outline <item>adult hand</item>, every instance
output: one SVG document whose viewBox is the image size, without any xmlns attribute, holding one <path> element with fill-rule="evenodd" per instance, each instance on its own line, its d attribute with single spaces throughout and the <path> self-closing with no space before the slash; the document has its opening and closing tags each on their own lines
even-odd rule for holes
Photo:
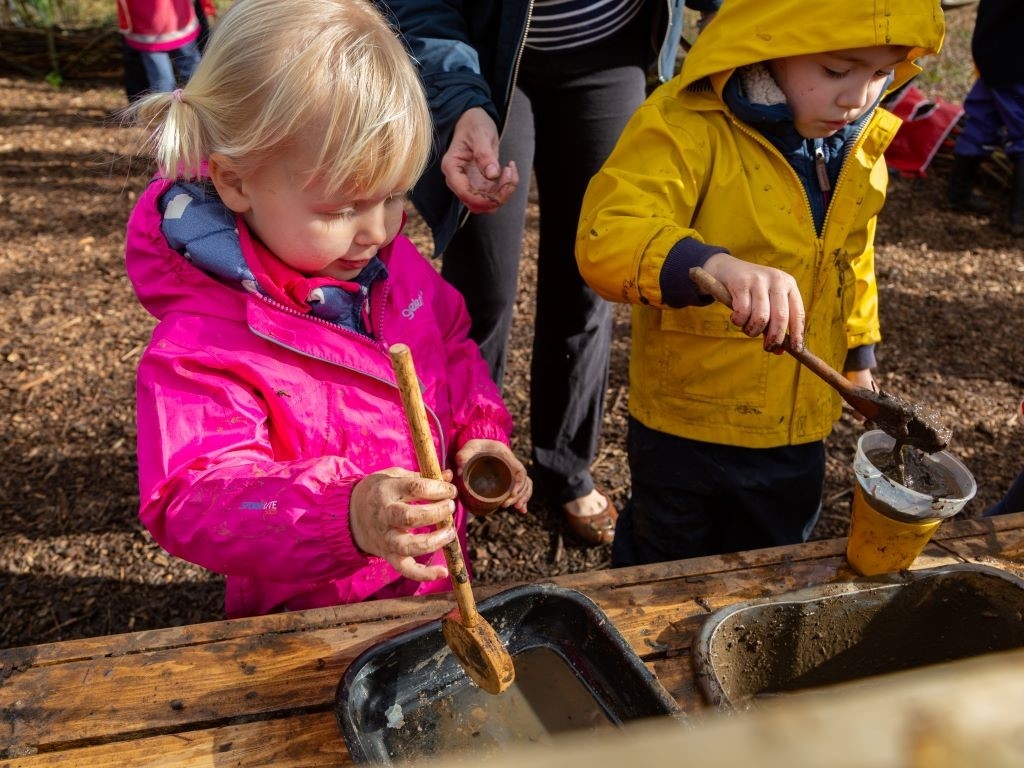
<svg viewBox="0 0 1024 768">
<path fill-rule="evenodd" d="M 435 552 L 456 538 L 455 528 L 449 525 L 427 532 L 413 533 L 412 529 L 432 527 L 449 520 L 455 511 L 456 488 L 449 482 L 432 480 L 403 468 L 390 468 L 366 476 L 354 486 L 350 500 L 349 519 L 353 540 L 363 552 L 381 557 L 405 577 L 419 582 L 447 578 L 449 570 L 443 565 L 423 565 L 413 558 Z M 448 481 L 452 475 L 450 469 L 444 473 Z"/>
<path fill-rule="evenodd" d="M 513 160 L 505 168 L 501 167 L 498 153 L 499 137 L 495 123 L 485 110 L 477 106 L 464 112 L 456 124 L 450 146 L 441 161 L 441 168 L 448 186 L 472 213 L 489 213 L 497 209 L 511 197 L 519 182 L 519 173 Z"/>
<path fill-rule="evenodd" d="M 802 347 L 805 310 L 795 278 L 781 270 L 744 261 L 725 253 L 717 253 L 710 257 L 703 268 L 728 288 L 732 299 L 732 322 L 741 328 L 748 336 L 754 337 L 764 334 L 764 349 L 783 354 L 781 345 L 788 332 L 792 346 Z"/>
</svg>

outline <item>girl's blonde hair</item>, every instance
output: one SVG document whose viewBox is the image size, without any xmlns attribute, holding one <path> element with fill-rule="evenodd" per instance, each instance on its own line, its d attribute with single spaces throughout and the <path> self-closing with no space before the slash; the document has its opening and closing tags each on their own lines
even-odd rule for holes
<svg viewBox="0 0 1024 768">
<path fill-rule="evenodd" d="M 214 152 L 223 154 L 240 174 L 264 164 L 287 147 L 320 141 L 312 174 L 333 189 L 366 192 L 409 189 L 423 171 L 430 151 L 432 128 L 422 84 L 407 51 L 379 12 L 366 0 L 237 0 L 217 23 L 201 62 L 189 83 L 179 91 L 149 95 L 130 108 L 134 121 L 150 128 L 150 147 L 162 174 L 187 178 L 202 176 L 203 162 Z"/>
</svg>

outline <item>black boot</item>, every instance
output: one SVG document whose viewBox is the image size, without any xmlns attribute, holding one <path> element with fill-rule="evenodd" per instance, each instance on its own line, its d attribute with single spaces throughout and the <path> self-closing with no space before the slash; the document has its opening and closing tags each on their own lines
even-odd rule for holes
<svg viewBox="0 0 1024 768">
<path fill-rule="evenodd" d="M 1013 164 L 1013 171 L 1008 222 L 1008 231 L 1015 236 L 1024 236 L 1024 155 L 1016 154 L 1011 157 Z"/>
<path fill-rule="evenodd" d="M 972 189 L 984 158 L 980 156 L 954 155 L 952 167 L 949 178 L 947 190 L 947 199 L 951 208 L 956 211 L 983 214 L 989 214 L 992 210 L 992 203 Z"/>
</svg>

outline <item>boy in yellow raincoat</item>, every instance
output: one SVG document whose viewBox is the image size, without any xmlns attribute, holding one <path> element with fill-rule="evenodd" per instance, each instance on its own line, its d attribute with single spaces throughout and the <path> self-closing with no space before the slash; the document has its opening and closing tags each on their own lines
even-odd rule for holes
<svg viewBox="0 0 1024 768">
<path fill-rule="evenodd" d="M 873 386 L 874 344 L 880 340 L 873 240 L 889 177 L 883 156 L 901 121 L 877 105 L 885 92 L 904 83 L 919 70 L 914 61 L 939 50 L 945 28 L 939 0 L 883 0 L 871 4 L 841 0 L 729 0 L 697 39 L 678 76 L 656 90 L 631 118 L 616 147 L 586 191 L 577 240 L 577 258 L 583 277 L 602 297 L 633 304 L 628 447 L 632 484 L 631 498 L 619 520 L 613 547 L 613 565 L 625 565 L 793 543 L 807 539 L 819 514 L 825 467 L 824 441 L 842 410 L 835 391 L 789 355 L 771 354 L 787 333 L 862 386 Z M 733 311 L 699 293 L 688 272 L 699 265 L 730 289 Z"/>
</svg>

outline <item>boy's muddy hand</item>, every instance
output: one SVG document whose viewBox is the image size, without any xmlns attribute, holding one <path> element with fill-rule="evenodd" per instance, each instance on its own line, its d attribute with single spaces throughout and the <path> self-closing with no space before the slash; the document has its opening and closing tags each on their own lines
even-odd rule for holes
<svg viewBox="0 0 1024 768">
<path fill-rule="evenodd" d="M 783 341 L 789 334 L 789 343 L 796 349 L 802 348 L 805 311 L 801 296 L 794 277 L 781 270 L 744 261 L 722 252 L 709 257 L 703 268 L 727 288 L 730 296 L 732 312 L 731 321 L 752 338 L 764 334 L 764 349 L 780 354 L 784 353 Z"/>
<path fill-rule="evenodd" d="M 354 486 L 350 500 L 349 521 L 354 543 L 363 552 L 383 558 L 403 576 L 420 582 L 446 578 L 449 570 L 443 565 L 423 565 L 413 558 L 438 551 L 456 537 L 455 527 L 443 524 L 439 529 L 413 533 L 413 529 L 433 528 L 451 519 L 455 509 L 456 489 L 451 483 L 427 479 L 414 472 L 400 468 L 392 468 L 366 476 Z M 446 480 L 451 480 L 451 472 L 446 470 Z"/>
</svg>

